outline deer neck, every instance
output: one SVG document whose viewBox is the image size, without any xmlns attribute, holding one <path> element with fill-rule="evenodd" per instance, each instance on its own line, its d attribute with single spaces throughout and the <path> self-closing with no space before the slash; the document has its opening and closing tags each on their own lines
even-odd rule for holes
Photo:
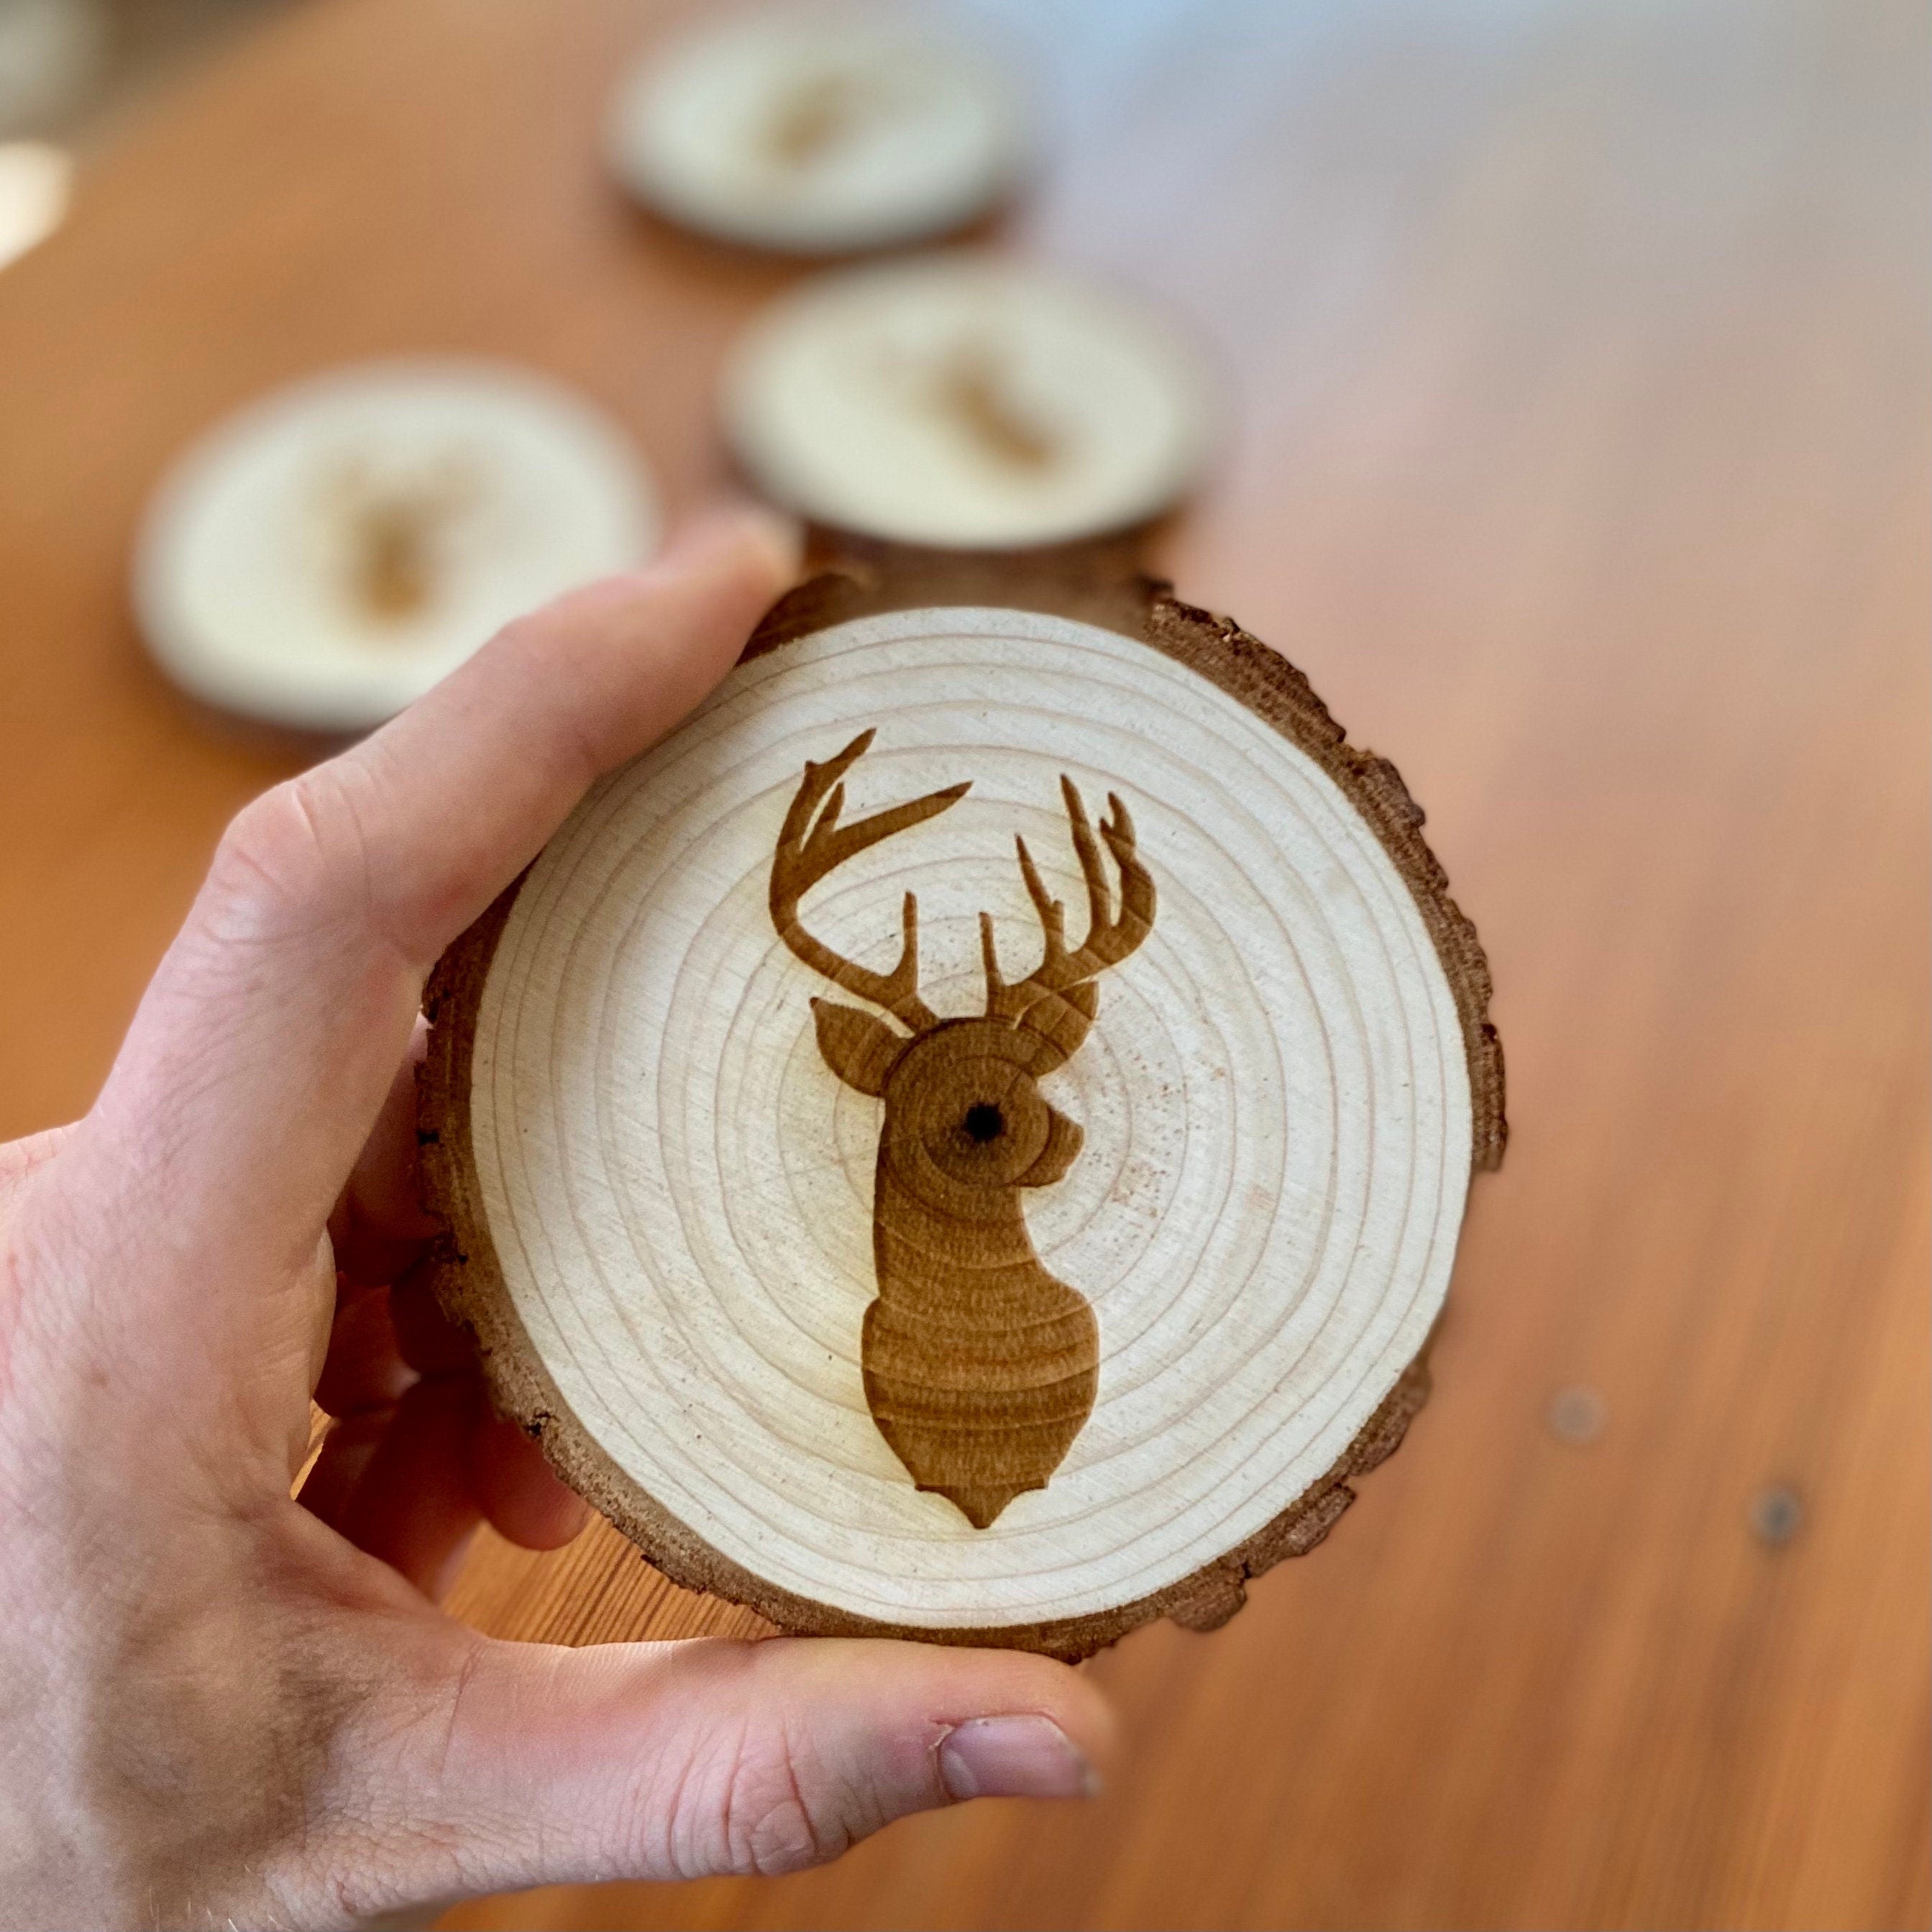
<svg viewBox="0 0 1932 1932">
<path fill-rule="evenodd" d="M 911 1299 L 941 1293 L 952 1297 L 965 1290 L 999 1302 L 1022 1294 L 1049 1278 L 1036 1257 L 1027 1229 L 1018 1187 L 989 1188 L 975 1194 L 970 1215 L 952 1215 L 935 1210 L 896 1174 L 882 1150 L 876 1171 L 874 1214 L 874 1259 L 879 1292 L 886 1300 Z"/>
</svg>

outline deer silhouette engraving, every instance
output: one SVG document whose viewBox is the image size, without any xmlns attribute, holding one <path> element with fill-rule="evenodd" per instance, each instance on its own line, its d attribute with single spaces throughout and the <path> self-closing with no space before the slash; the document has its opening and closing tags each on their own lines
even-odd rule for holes
<svg viewBox="0 0 1932 1932">
<path fill-rule="evenodd" d="M 1097 1012 L 1099 976 L 1130 956 L 1151 928 L 1156 896 L 1125 804 L 1114 794 L 1096 835 L 1076 786 L 1063 776 L 1061 789 L 1089 903 L 1088 932 L 1078 948 L 1066 944 L 1064 908 L 1047 890 L 1023 838 L 1016 838 L 1020 870 L 1044 934 L 1042 962 L 1026 979 L 1008 984 L 1000 975 L 990 914 L 980 914 L 986 1002 L 981 1016 L 942 1019 L 920 997 L 917 898 L 904 895 L 899 959 L 882 974 L 837 953 L 807 931 L 799 910 L 804 893 L 856 853 L 948 809 L 971 788 L 962 782 L 842 826 L 844 776 L 873 740 L 868 729 L 826 763 L 808 762 L 777 840 L 770 882 L 770 911 L 778 934 L 796 957 L 840 988 L 883 1010 L 905 1033 L 864 1010 L 818 998 L 812 1001 L 818 1048 L 840 1080 L 884 1103 L 876 1165 L 873 1230 L 877 1297 L 865 1313 L 861 1360 L 867 1402 L 880 1431 L 920 1489 L 946 1496 L 977 1529 L 989 1526 L 1016 1495 L 1045 1486 L 1088 1419 L 1096 1394 L 1098 1327 L 1090 1305 L 1040 1263 L 1025 1226 L 1019 1191 L 1060 1180 L 1081 1150 L 1082 1128 L 1046 1102 L 1036 1083 L 1077 1052 Z M 1103 841 L 1120 873 L 1118 905 L 1100 848 Z"/>
</svg>

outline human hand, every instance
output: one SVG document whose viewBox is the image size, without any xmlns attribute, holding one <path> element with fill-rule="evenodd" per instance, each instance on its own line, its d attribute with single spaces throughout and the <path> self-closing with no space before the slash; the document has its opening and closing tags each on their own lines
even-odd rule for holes
<svg viewBox="0 0 1932 1932">
<path fill-rule="evenodd" d="M 230 827 L 184 927 L 160 966 L 98 1102 L 82 1121 L 0 1150 L 0 1918 L 22 1925 L 350 1925 L 479 1891 L 554 1882 L 788 1870 L 826 1858 L 901 1814 L 979 1794 L 1078 1795 L 1108 1725 L 1097 1693 L 1073 1671 L 1037 1657 L 898 1643 L 784 1640 L 560 1648 L 488 1640 L 446 1617 L 432 1601 L 479 1515 L 534 1547 L 567 1540 L 584 1514 L 514 1428 L 491 1420 L 469 1360 L 410 1273 L 430 1226 L 416 1205 L 411 1051 L 423 980 L 438 955 L 533 856 L 595 777 L 660 736 L 723 675 L 784 575 L 778 542 L 761 520 L 733 515 L 698 526 L 650 571 L 582 591 L 510 627 L 425 699 L 361 745 L 258 799 Z M 342 1415 L 297 1502 L 290 1486 L 308 1450 L 310 1391 Z"/>
</svg>

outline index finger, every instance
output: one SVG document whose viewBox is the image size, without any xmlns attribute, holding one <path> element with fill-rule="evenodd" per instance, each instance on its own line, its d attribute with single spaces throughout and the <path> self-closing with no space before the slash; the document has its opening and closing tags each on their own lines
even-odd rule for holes
<svg viewBox="0 0 1932 1932">
<path fill-rule="evenodd" d="M 364 742 L 258 799 L 231 826 L 188 920 L 152 982 L 88 1126 L 119 1174 L 158 1181 L 146 1208 L 181 1228 L 202 1281 L 307 1265 L 333 1201 L 372 1125 L 407 1043 L 428 967 L 530 860 L 598 775 L 647 746 L 682 717 L 731 666 L 758 617 L 790 577 L 794 554 L 778 525 L 762 513 L 734 511 L 694 526 L 648 571 L 582 590 L 510 626 L 422 700 Z"/>
</svg>

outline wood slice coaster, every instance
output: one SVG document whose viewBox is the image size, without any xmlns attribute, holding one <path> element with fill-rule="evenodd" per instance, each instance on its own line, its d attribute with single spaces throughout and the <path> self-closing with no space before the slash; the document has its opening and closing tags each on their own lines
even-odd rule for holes
<svg viewBox="0 0 1932 1932">
<path fill-rule="evenodd" d="M 793 1 L 791 4 L 699 19 L 652 55 L 620 85 L 606 122 L 605 156 L 620 184 L 667 218 L 731 243 L 791 254 L 832 255 L 904 245 L 946 233 L 982 216 L 1012 190 L 1027 167 L 1033 145 L 1026 88 L 991 43 L 958 19 L 873 0 Z"/>
<path fill-rule="evenodd" d="M 152 654 L 174 682 L 215 710 L 309 733 L 365 731 L 414 701 L 509 620 L 580 583 L 639 566 L 657 548 L 659 522 L 656 487 L 627 435 L 584 398 L 540 372 L 484 358 L 443 355 L 346 363 L 274 389 L 217 422 L 177 458 L 147 506 L 132 564 L 132 601 Z"/>
<path fill-rule="evenodd" d="M 813 277 L 767 307 L 735 344 L 720 379 L 721 423 L 734 457 L 763 494 L 812 522 L 894 544 L 978 553 L 1028 551 L 1138 527 L 1168 508 L 1198 482 L 1220 434 L 1224 402 L 1212 370 L 1190 338 L 1156 308 L 1091 279 L 977 249 L 943 249 Z"/>
<path fill-rule="evenodd" d="M 679 733 L 598 785 L 524 875 L 447 954 L 430 981 L 422 1112 L 430 1202 L 449 1220 L 439 1293 L 478 1337 L 498 1403 L 670 1578 L 752 1607 L 784 1630 L 1012 1645 L 1077 1658 L 1160 1615 L 1210 1628 L 1240 1606 L 1245 1578 L 1319 1541 L 1426 1396 L 1425 1348 L 1447 1288 L 1472 1171 L 1498 1162 L 1505 1130 L 1486 967 L 1392 766 L 1349 747 L 1299 672 L 1231 623 L 1177 602 L 1106 548 L 1016 561 L 878 550 L 808 583 L 772 612 L 730 678 Z"/>
</svg>

